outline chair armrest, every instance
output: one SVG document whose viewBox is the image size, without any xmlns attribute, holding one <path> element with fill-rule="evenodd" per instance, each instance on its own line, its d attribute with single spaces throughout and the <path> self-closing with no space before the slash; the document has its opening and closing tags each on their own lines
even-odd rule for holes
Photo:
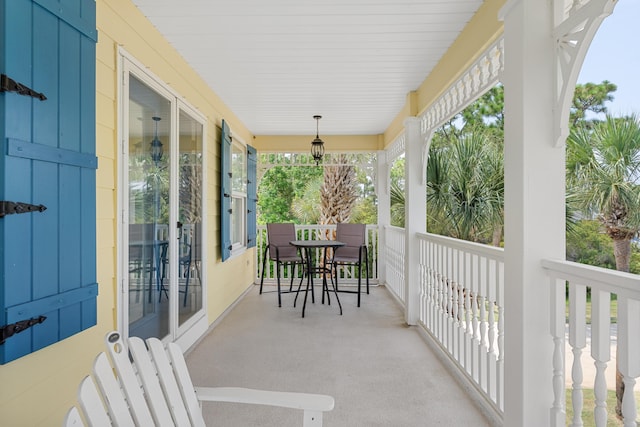
<svg viewBox="0 0 640 427">
<path fill-rule="evenodd" d="M 333 397 L 327 395 L 300 393 L 269 391 L 251 389 L 234 387 L 194 387 L 198 400 L 203 401 L 229 402 L 236 403 L 257 404 L 298 409 L 308 411 L 331 411 L 334 407 L 335 402 Z"/>
</svg>

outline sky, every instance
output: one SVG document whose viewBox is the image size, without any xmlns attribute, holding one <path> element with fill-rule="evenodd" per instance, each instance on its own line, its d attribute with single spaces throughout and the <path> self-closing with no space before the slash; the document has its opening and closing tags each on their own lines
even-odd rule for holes
<svg viewBox="0 0 640 427">
<path fill-rule="evenodd" d="M 606 80 L 617 85 L 618 89 L 613 93 L 614 101 L 606 104 L 609 113 L 614 116 L 628 115 L 634 112 L 640 114 L 640 0 L 619 0 L 612 14 L 604 20 L 597 32 L 588 51 L 578 79 L 578 83 L 599 83 Z"/>
</svg>

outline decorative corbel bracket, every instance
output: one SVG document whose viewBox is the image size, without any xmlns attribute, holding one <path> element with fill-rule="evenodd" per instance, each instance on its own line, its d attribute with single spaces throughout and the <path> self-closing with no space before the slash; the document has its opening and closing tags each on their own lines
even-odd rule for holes
<svg viewBox="0 0 640 427">
<path fill-rule="evenodd" d="M 554 121 L 554 138 L 556 147 L 563 147 L 569 132 L 569 121 L 570 109 L 578 76 L 588 50 L 597 30 L 604 19 L 611 14 L 618 0 L 591 0 L 582 3 L 576 2 L 566 11 L 561 11 L 561 18 L 553 30 L 557 48 L 556 85 Z"/>
<path fill-rule="evenodd" d="M 422 136 L 422 164 L 421 171 L 422 169 L 421 178 L 421 184 L 424 185 L 426 184 L 426 173 L 430 147 L 434 133 L 434 129 L 430 129 L 425 132 L 421 132 Z"/>
</svg>

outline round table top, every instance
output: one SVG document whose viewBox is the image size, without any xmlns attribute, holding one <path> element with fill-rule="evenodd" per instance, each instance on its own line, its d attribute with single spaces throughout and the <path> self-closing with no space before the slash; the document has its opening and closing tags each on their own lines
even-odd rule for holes
<svg viewBox="0 0 640 427">
<path fill-rule="evenodd" d="M 309 248 L 338 247 L 345 246 L 344 242 L 333 240 L 296 240 L 288 242 L 293 246 L 304 248 Z"/>
</svg>

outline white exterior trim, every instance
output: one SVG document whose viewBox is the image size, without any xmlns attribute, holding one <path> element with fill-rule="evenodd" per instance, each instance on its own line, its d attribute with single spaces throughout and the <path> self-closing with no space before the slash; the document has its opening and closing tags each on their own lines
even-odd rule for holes
<svg viewBox="0 0 640 427">
<path fill-rule="evenodd" d="M 599 27 L 604 19 L 612 13 L 617 0 L 592 0 L 581 4 L 573 4 L 561 14 L 560 21 L 555 27 L 553 32 L 557 45 L 557 57 L 554 118 L 554 134 L 556 146 L 563 146 L 569 133 L 569 121 L 570 109 L 578 77 L 588 49 Z"/>
<path fill-rule="evenodd" d="M 504 66 L 504 41 L 501 37 L 481 55 L 457 81 L 452 84 L 438 99 L 419 116 L 421 120 L 421 130 L 424 135 L 430 130 L 436 129 L 452 116 L 466 107 L 499 82 Z"/>
</svg>

